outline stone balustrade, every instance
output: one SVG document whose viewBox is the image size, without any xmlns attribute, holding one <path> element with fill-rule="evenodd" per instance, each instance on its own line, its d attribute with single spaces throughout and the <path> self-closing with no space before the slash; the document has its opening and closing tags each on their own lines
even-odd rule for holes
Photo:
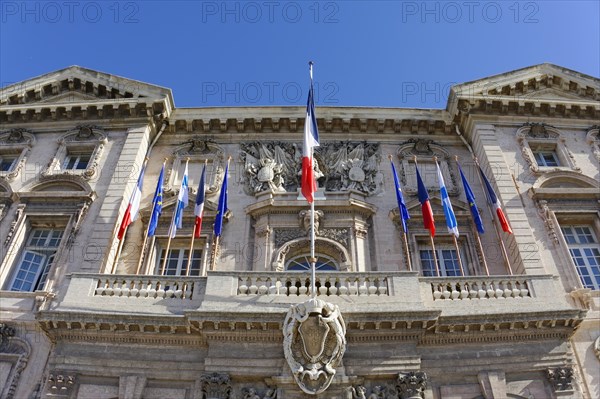
<svg viewBox="0 0 600 399">
<path fill-rule="evenodd" d="M 432 296 L 434 301 L 443 300 L 470 300 L 493 299 L 523 299 L 532 297 L 531 284 L 531 278 L 527 276 L 491 276 L 489 277 L 457 277 L 453 278 L 449 277 L 441 278 L 421 278 L 421 281 L 425 281 L 430 284 Z"/>
<path fill-rule="evenodd" d="M 130 298 L 142 298 L 165 299 L 173 298 L 178 299 L 193 299 L 194 290 L 196 282 L 193 278 L 166 276 L 138 276 L 140 275 L 127 276 L 123 275 L 111 276 L 103 275 L 97 279 L 97 283 L 93 295 L 98 296 Z"/>
<path fill-rule="evenodd" d="M 318 295 L 329 296 L 389 296 L 388 278 L 386 274 L 378 273 L 354 273 L 334 272 L 330 273 L 318 272 L 316 276 L 316 287 Z M 271 273 L 248 273 L 240 272 L 238 276 L 238 295 L 267 295 L 300 296 L 310 295 L 310 274 L 299 272 Z"/>
</svg>

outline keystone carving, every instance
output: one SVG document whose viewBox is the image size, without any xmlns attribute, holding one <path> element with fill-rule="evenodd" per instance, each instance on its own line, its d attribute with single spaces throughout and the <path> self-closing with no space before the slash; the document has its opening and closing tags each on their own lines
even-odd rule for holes
<svg viewBox="0 0 600 399">
<path fill-rule="evenodd" d="M 306 233 L 310 235 L 311 225 L 311 218 L 312 210 L 301 210 L 298 217 L 299 218 L 300 224 Z M 319 228 L 321 220 L 325 217 L 323 211 L 317 210 L 314 213 L 314 225 L 315 235 L 319 234 Z"/>
<path fill-rule="evenodd" d="M 284 354 L 296 382 L 304 392 L 313 395 L 324 392 L 330 385 L 336 373 L 336 368 L 340 363 L 346 349 L 345 326 L 344 321 L 337 305 L 331 304 L 316 298 L 312 298 L 306 302 L 292 306 L 287 314 L 283 325 L 284 341 Z"/>
<path fill-rule="evenodd" d="M 547 369 L 546 375 L 552 387 L 555 392 L 569 391 L 573 390 L 573 369 L 570 367 L 559 367 L 554 369 Z"/>
</svg>

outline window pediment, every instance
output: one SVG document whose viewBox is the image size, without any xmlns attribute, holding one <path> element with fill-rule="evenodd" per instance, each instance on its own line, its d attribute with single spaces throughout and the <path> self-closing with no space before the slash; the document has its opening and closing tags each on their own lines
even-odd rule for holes
<svg viewBox="0 0 600 399">
<path fill-rule="evenodd" d="M 546 173 L 556 171 L 572 171 L 581 172 L 580 168 L 576 166 L 574 157 L 565 144 L 565 139 L 560 131 L 553 126 L 542 123 L 526 123 L 517 130 L 516 137 L 521 147 L 522 156 L 529 166 L 531 171 L 537 174 Z"/>
<path fill-rule="evenodd" d="M 58 141 L 59 147 L 54 157 L 47 168 L 42 172 L 42 176 L 64 175 L 71 176 L 80 176 L 87 180 L 90 180 L 99 174 L 99 165 L 104 147 L 108 140 L 106 134 L 100 127 L 92 125 L 80 125 L 61 136 Z"/>
</svg>

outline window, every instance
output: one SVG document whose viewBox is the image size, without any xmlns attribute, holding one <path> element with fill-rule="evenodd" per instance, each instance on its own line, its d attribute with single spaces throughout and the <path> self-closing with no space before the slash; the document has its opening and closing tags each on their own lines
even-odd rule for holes
<svg viewBox="0 0 600 399">
<path fill-rule="evenodd" d="M 16 163 L 18 157 L 15 156 L 5 155 L 0 154 L 0 171 L 3 172 L 8 172 L 12 171 Z"/>
<path fill-rule="evenodd" d="M 87 154 L 68 154 L 65 158 L 63 162 L 62 169 L 65 170 L 87 170 L 91 157 L 89 153 Z"/>
<path fill-rule="evenodd" d="M 561 226 L 561 230 L 568 247 L 571 256 L 584 287 L 596 290 L 600 290 L 600 246 L 592 228 L 590 225 L 567 225 Z"/>
<path fill-rule="evenodd" d="M 534 151 L 533 153 L 536 161 L 540 167 L 554 167 L 561 166 L 557 155 L 555 151 L 543 151 Z"/>
<path fill-rule="evenodd" d="M 463 236 L 458 242 L 460 253 L 460 260 L 456 248 L 451 240 L 448 236 L 436 236 L 435 243 L 435 252 L 439 267 L 439 272 L 441 277 L 445 277 L 462 276 L 460 264 L 462 262 L 464 273 L 469 275 L 469 269 L 474 268 L 470 263 L 465 250 L 465 240 Z M 417 243 L 418 247 L 418 259 L 420 262 L 422 275 L 426 277 L 438 277 L 438 272 L 434 260 L 433 252 L 429 240 L 418 239 Z"/>
<path fill-rule="evenodd" d="M 531 170 L 536 173 L 546 173 L 559 169 L 565 171 L 570 170 L 581 171 L 575 164 L 573 155 L 565 144 L 564 138 L 559 130 L 549 125 L 536 123 L 527 123 L 517 130 L 516 136 L 521 148 L 524 160 L 528 163 Z"/>
<path fill-rule="evenodd" d="M 301 255 L 293 258 L 288 261 L 286 265 L 286 270 L 291 271 L 304 271 L 311 270 L 310 255 Z M 316 255 L 315 271 L 333 271 L 338 270 L 337 264 L 333 258 L 323 255 Z"/>
<path fill-rule="evenodd" d="M 164 275 L 179 276 L 183 276 L 187 275 L 192 276 L 200 276 L 202 265 L 202 250 L 198 249 L 193 249 L 189 267 L 189 273 L 187 272 L 188 266 L 188 260 L 190 253 L 189 248 L 174 248 L 169 250 L 164 271 Z M 164 249 L 160 251 L 160 256 L 157 263 L 156 275 L 161 275 L 163 264 L 165 258 L 166 250 Z"/>
<path fill-rule="evenodd" d="M 63 235 L 63 230 L 53 229 L 33 229 L 30 233 L 20 259 L 10 286 L 10 291 L 21 291 L 30 292 L 44 289 L 45 284 Z"/>
</svg>

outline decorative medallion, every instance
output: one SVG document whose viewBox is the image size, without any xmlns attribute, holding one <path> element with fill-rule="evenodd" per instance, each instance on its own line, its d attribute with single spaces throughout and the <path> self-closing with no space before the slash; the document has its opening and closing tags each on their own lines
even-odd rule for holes
<svg viewBox="0 0 600 399">
<path fill-rule="evenodd" d="M 345 325 L 338 306 L 315 298 L 312 298 L 306 302 L 292 306 L 286 316 L 283 327 L 284 337 L 284 354 L 296 382 L 305 393 L 312 394 L 318 394 L 324 392 L 330 385 L 336 372 L 335 368 L 340 364 L 346 348 Z"/>
</svg>

